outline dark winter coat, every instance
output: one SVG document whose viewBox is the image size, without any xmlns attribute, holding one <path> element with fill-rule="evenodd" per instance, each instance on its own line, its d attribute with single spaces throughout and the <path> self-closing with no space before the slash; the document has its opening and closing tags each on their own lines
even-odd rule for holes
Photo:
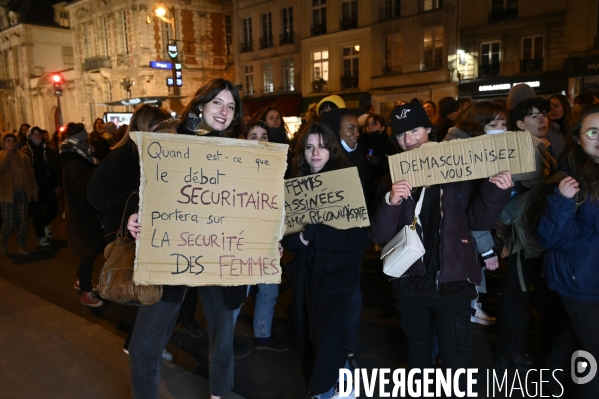
<svg viewBox="0 0 599 399">
<path fill-rule="evenodd" d="M 372 243 L 365 228 L 356 228 L 345 230 L 340 230 L 321 224 L 306 225 L 303 234 L 309 243 L 306 247 L 301 241 L 298 233 L 287 235 L 282 242 L 284 248 L 295 253 L 291 278 L 294 290 L 293 310 L 304 378 L 312 394 L 324 393 L 334 385 L 338 377 L 338 370 L 344 366 L 346 360 L 343 336 L 344 323 L 353 294 L 360 279 L 361 264 L 364 252 Z"/>
<path fill-rule="evenodd" d="M 482 277 L 477 248 L 471 230 L 488 230 L 496 227 L 497 220 L 504 206 L 509 199 L 510 191 L 501 189 L 487 180 L 482 185 L 479 192 L 474 192 L 476 181 L 470 181 L 451 183 L 441 185 L 441 207 L 442 215 L 439 228 L 441 239 L 439 258 L 441 266 L 438 282 L 444 283 L 469 279 L 473 283 L 477 285 L 481 284 Z M 397 205 L 389 205 L 385 199 L 382 200 L 371 223 L 370 229 L 372 240 L 378 244 L 384 246 L 405 226 L 413 222 L 415 211 L 415 202 L 410 196 Z M 421 259 L 408 269 L 404 275 L 424 275 L 426 268 Z M 426 208 L 421 211 L 426 213 Z"/>
<path fill-rule="evenodd" d="M 87 196 L 92 206 L 101 213 L 104 225 L 104 232 L 107 243 L 113 242 L 120 225 L 126 201 L 131 192 L 139 188 L 140 178 L 139 156 L 135 143 L 131 141 L 125 146 L 119 147 L 113 151 L 103 160 L 91 179 L 87 188 Z M 138 204 L 138 196 L 130 200 L 130 207 L 125 218 L 136 211 Z"/>
<path fill-rule="evenodd" d="M 556 187 L 555 192 L 548 196 L 539 223 L 536 236 L 543 247 L 548 250 L 545 255 L 545 276 L 549 288 L 564 296 L 580 301 L 587 302 L 599 303 L 599 269 L 597 261 L 599 257 L 599 206 L 598 202 L 592 203 L 587 199 L 577 206 L 576 198 L 565 198 Z M 567 170 L 571 176 L 572 171 Z"/>
<path fill-rule="evenodd" d="M 435 119 L 433 123 L 436 126 L 433 130 L 434 135 L 437 142 L 441 142 L 447 134 L 449 129 L 455 125 L 455 122 L 445 116 L 438 115 Z"/>
<path fill-rule="evenodd" d="M 73 152 L 66 152 L 59 155 L 63 173 L 63 187 L 66 217 L 67 236 L 70 249 L 80 257 L 96 256 L 103 253 L 105 245 L 102 227 L 98 212 L 93 208 L 87 199 L 86 191 L 90 179 L 96 167 L 81 156 Z"/>
</svg>

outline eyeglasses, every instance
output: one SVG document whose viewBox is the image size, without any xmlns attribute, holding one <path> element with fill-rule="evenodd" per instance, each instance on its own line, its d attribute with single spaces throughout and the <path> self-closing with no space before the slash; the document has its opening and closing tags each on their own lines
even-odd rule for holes
<svg viewBox="0 0 599 399">
<path fill-rule="evenodd" d="M 587 136 L 589 140 L 597 140 L 599 137 L 599 131 L 595 129 L 591 129 L 591 130 L 581 133 Z"/>
</svg>

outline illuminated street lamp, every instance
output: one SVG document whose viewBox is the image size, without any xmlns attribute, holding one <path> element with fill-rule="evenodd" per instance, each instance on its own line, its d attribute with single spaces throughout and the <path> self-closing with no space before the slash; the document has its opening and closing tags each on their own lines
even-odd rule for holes
<svg viewBox="0 0 599 399">
<path fill-rule="evenodd" d="M 171 25 L 173 34 L 173 39 L 169 42 L 168 47 L 168 54 L 172 61 L 173 95 L 180 95 L 179 88 L 176 83 L 177 81 L 177 77 L 175 65 L 177 61 L 178 52 L 177 41 L 177 36 L 175 24 L 175 10 L 174 6 L 169 9 L 162 1 L 159 5 L 154 8 L 154 15 L 162 20 L 162 21 Z M 167 18 L 166 15 L 169 10 L 173 18 Z M 150 19 L 148 15 L 147 22 L 150 23 Z"/>
</svg>

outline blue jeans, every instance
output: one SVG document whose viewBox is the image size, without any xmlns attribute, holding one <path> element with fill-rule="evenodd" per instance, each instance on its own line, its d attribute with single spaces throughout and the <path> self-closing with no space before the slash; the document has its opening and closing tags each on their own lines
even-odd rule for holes
<svg viewBox="0 0 599 399">
<path fill-rule="evenodd" d="M 257 284 L 259 291 L 256 295 L 254 314 L 253 320 L 254 334 L 255 338 L 267 338 L 271 336 L 271 331 L 274 314 L 274 310 L 277 300 L 279 292 L 279 284 L 269 284 L 262 283 Z M 235 311 L 234 317 L 235 322 L 240 312 L 240 308 Z"/>
<path fill-rule="evenodd" d="M 153 305 L 139 308 L 134 328 L 129 345 L 130 365 L 134 399 L 151 399 L 158 398 L 158 391 L 160 376 L 160 369 L 162 362 L 162 352 L 169 340 L 173 331 L 182 303 L 160 301 Z M 227 309 L 225 299 L 223 287 L 216 286 L 197 287 L 206 319 L 209 342 L 209 390 L 212 395 L 221 396 L 229 392 L 233 388 L 234 365 L 233 345 L 234 325 L 233 311 Z"/>
</svg>

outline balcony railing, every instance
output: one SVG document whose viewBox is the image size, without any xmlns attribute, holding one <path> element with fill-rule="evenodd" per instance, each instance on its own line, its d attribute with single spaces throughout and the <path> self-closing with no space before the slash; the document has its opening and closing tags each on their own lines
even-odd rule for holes
<svg viewBox="0 0 599 399">
<path fill-rule="evenodd" d="M 488 14 L 488 22 L 491 23 L 500 22 L 504 21 L 518 18 L 518 7 L 511 7 L 513 8 L 491 10 Z"/>
<path fill-rule="evenodd" d="M 393 7 L 389 6 L 384 8 L 379 9 L 379 22 L 380 22 L 400 17 L 401 15 L 400 8 L 398 7 Z"/>
<path fill-rule="evenodd" d="M 354 17 L 350 18 L 346 18 L 342 20 L 341 21 L 340 26 L 341 24 L 341 30 L 345 30 L 356 29 L 358 26 L 358 21 L 357 17 Z"/>
<path fill-rule="evenodd" d="M 314 92 L 318 92 L 327 91 L 328 89 L 328 82 L 323 79 L 319 79 L 312 82 L 312 91 Z"/>
<path fill-rule="evenodd" d="M 402 67 L 400 66 L 385 66 L 387 67 L 383 67 L 383 75 L 398 74 L 402 72 Z"/>
<path fill-rule="evenodd" d="M 279 44 L 282 45 L 293 44 L 294 42 L 294 33 L 292 30 L 291 32 L 287 32 L 280 35 L 280 40 Z"/>
<path fill-rule="evenodd" d="M 82 67 L 83 71 L 98 70 L 96 69 L 104 68 L 111 69 L 111 61 L 110 57 L 98 56 L 100 57 L 93 57 L 85 59 Z"/>
<path fill-rule="evenodd" d="M 525 72 L 542 71 L 543 69 L 544 61 L 545 60 L 542 58 L 538 59 L 520 60 L 520 72 Z"/>
<path fill-rule="evenodd" d="M 500 71 L 500 62 L 495 64 L 479 65 L 479 76 L 488 76 L 499 75 Z"/>
<path fill-rule="evenodd" d="M 271 36 L 267 36 L 269 37 L 264 37 L 260 38 L 259 43 L 260 49 L 263 49 L 273 47 L 273 37 Z"/>
<path fill-rule="evenodd" d="M 436 59 L 430 59 L 425 61 L 422 65 L 421 71 L 428 71 L 441 69 L 443 66 L 443 61 L 442 59 L 437 57 Z"/>
<path fill-rule="evenodd" d="M 358 88 L 359 82 L 359 77 L 357 76 L 342 76 L 341 79 L 341 88 L 343 89 L 347 89 Z"/>
<path fill-rule="evenodd" d="M 250 41 L 245 41 L 240 44 L 240 52 L 242 53 L 255 51 L 253 49 L 253 40 L 248 40 Z"/>
<path fill-rule="evenodd" d="M 0 89 L 11 89 L 14 87 L 12 79 L 8 79 L 4 80 L 0 80 Z"/>
<path fill-rule="evenodd" d="M 315 26 L 311 28 L 311 36 L 316 36 L 323 35 L 327 33 L 327 29 L 326 24 L 323 24 L 319 25 L 315 25 Z"/>
</svg>

